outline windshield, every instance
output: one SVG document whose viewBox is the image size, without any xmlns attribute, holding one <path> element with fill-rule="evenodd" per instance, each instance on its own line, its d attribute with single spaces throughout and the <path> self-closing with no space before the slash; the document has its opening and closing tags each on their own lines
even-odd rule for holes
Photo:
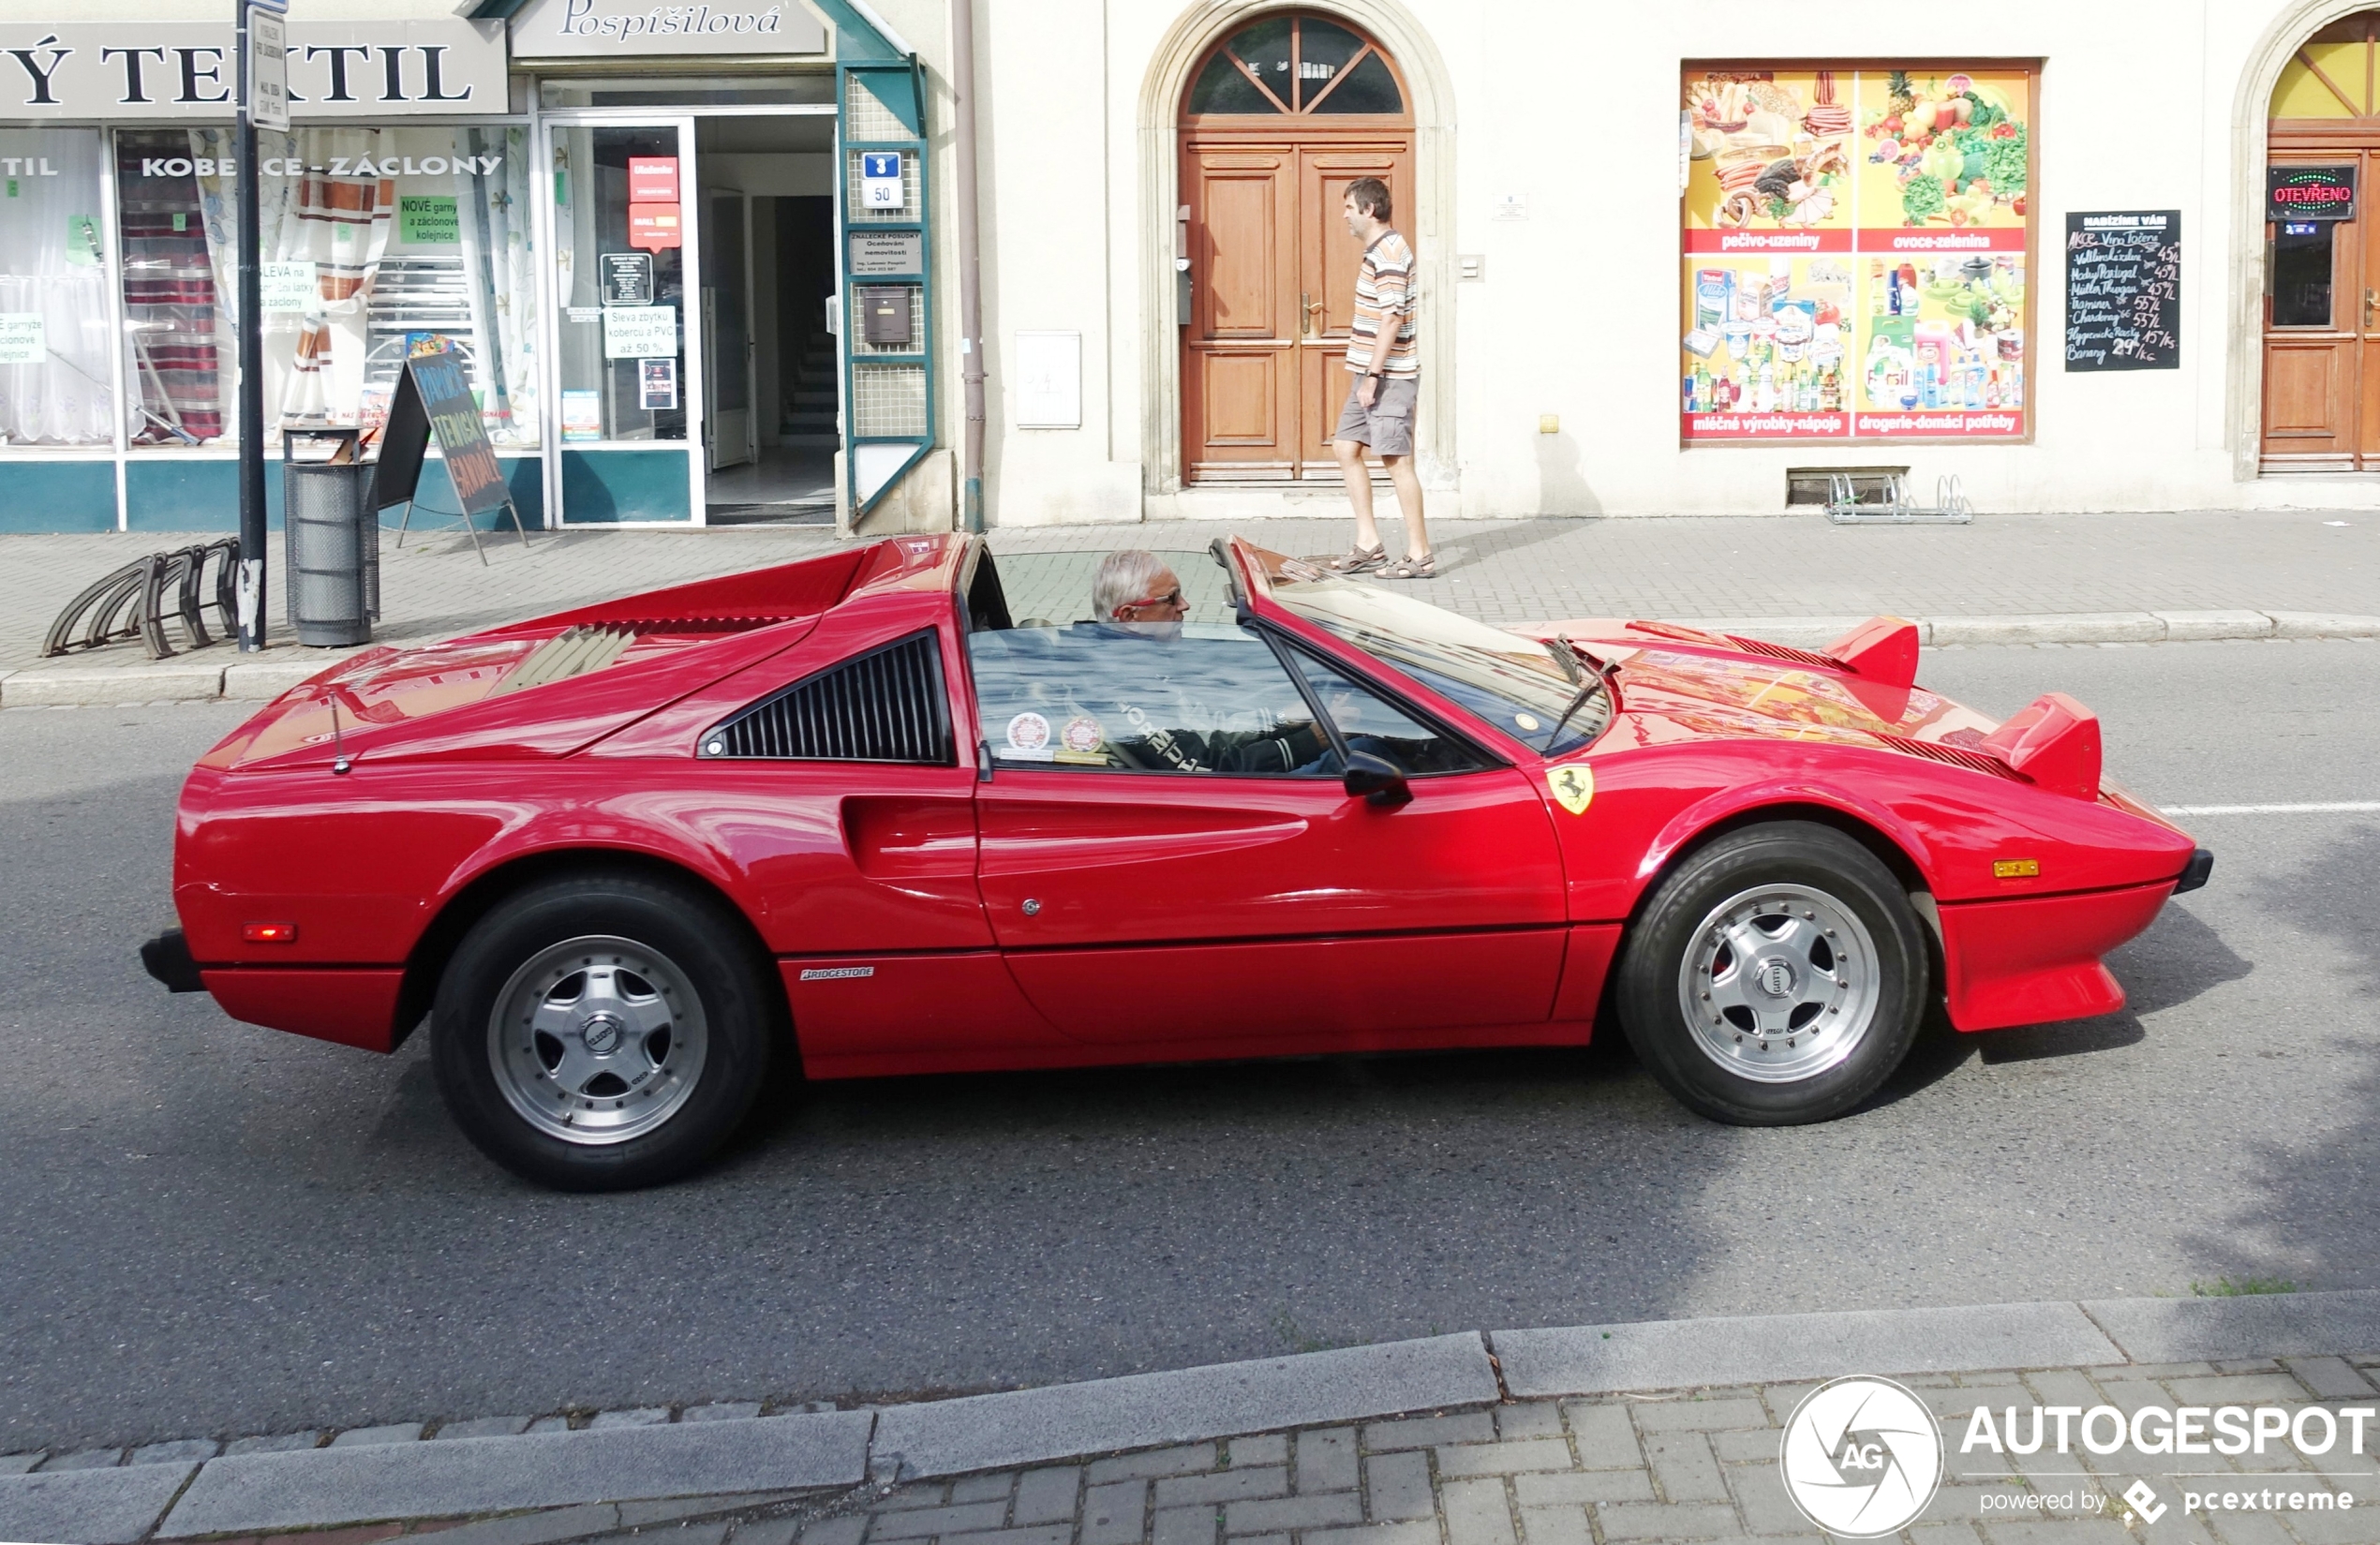
<svg viewBox="0 0 2380 1545">
<path fill-rule="evenodd" d="M 1010 615 L 1018 626 L 1095 621 L 1092 584 L 1108 550 L 1103 549 L 999 553 L 995 560 Z M 1204 551 L 1157 549 L 1153 555 L 1169 567 L 1181 584 L 1189 619 L 1207 622 L 1232 618 L 1227 576 L 1211 553 Z"/>
<path fill-rule="evenodd" d="M 1272 597 L 1294 614 L 1409 676 L 1550 758 L 1582 747 L 1599 735 L 1610 718 L 1610 696 L 1599 676 L 1584 666 L 1565 644 L 1528 639 L 1367 583 L 1326 575 L 1310 565 L 1291 560 L 1267 565 Z"/>
</svg>

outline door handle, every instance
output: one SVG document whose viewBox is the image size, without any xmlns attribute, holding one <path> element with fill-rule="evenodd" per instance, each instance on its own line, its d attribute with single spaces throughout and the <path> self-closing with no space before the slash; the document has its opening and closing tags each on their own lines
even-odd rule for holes
<svg viewBox="0 0 2380 1545">
<path fill-rule="evenodd" d="M 1302 293 L 1302 329 L 1303 334 L 1309 336 L 1316 335 L 1316 314 L 1327 311 L 1327 302 L 1309 299 L 1309 294 Z"/>
<path fill-rule="evenodd" d="M 2363 324 L 2368 329 L 2374 325 L 2374 311 L 2380 309 L 2380 291 L 2369 288 L 2364 291 L 2363 304 L 2364 310 Z"/>
</svg>

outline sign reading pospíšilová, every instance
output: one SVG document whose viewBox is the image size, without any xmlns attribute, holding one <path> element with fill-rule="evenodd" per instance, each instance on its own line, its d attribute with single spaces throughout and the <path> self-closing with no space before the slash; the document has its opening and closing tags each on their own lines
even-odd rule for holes
<svg viewBox="0 0 2380 1545">
<path fill-rule="evenodd" d="M 511 505 L 512 498 L 470 387 L 469 375 L 460 355 L 449 349 L 408 357 L 400 374 L 384 429 L 375 484 L 375 498 L 379 509 L 414 499 L 429 438 L 435 435 L 464 515 L 474 516 Z"/>
<path fill-rule="evenodd" d="M 2356 167 L 2355 163 L 2316 165 L 2269 165 L 2268 171 L 2268 209 L 2266 218 L 2272 221 L 2352 220 L 2356 213 Z"/>
<path fill-rule="evenodd" d="M 2181 216 L 2179 210 L 2120 213 L 2070 212 L 2067 216 L 2065 368 L 2072 373 L 2179 368 L 2179 350 Z"/>
</svg>

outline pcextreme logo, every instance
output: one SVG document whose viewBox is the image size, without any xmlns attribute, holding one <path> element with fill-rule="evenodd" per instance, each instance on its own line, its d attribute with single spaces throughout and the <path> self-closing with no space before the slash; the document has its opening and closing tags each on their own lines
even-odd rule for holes
<svg viewBox="0 0 2380 1545">
<path fill-rule="evenodd" d="M 1788 1419 L 1780 1447 L 1780 1474 L 1791 1501 L 1811 1522 L 1830 1534 L 1852 1538 L 1871 1538 L 1893 1534 L 1918 1517 L 1932 1500 L 1942 1476 L 1944 1456 L 1940 1429 L 1930 1410 L 1910 1389 L 1886 1379 L 1852 1375 L 1830 1381 L 1807 1394 Z"/>
</svg>

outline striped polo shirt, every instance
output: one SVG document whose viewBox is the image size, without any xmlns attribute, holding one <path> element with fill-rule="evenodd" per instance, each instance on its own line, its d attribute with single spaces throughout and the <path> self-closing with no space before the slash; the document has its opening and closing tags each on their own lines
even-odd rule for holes
<svg viewBox="0 0 2380 1545">
<path fill-rule="evenodd" d="M 1346 360 L 1347 370 L 1359 374 L 1371 372 L 1376 346 L 1385 330 L 1391 338 L 1381 369 L 1391 378 L 1418 376 L 1415 319 L 1414 253 L 1399 231 L 1386 230 L 1367 247 L 1359 269 Z"/>
</svg>

